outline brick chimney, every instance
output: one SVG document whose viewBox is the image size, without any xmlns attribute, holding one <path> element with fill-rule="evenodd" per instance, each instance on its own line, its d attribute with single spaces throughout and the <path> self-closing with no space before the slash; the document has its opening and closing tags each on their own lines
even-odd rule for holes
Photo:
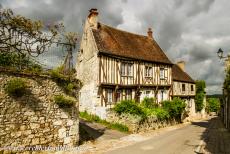
<svg viewBox="0 0 230 154">
<path fill-rule="evenodd" d="M 93 8 L 89 10 L 88 21 L 90 25 L 90 27 L 95 28 L 93 29 L 97 29 L 98 23 L 98 14 L 99 14 L 96 8 Z"/>
<path fill-rule="evenodd" d="M 181 70 L 185 71 L 185 61 L 180 61 L 178 63 L 177 61 L 177 65 L 181 68 Z"/>
<path fill-rule="evenodd" d="M 148 28 L 148 32 L 147 33 L 149 38 L 153 39 L 153 33 L 151 28 Z"/>
</svg>

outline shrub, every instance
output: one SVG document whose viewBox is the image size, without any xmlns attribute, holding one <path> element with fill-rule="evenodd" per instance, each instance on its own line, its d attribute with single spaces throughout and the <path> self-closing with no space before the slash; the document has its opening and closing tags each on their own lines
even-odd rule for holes
<svg viewBox="0 0 230 154">
<path fill-rule="evenodd" d="M 37 64 L 32 64 L 34 65 L 29 66 L 28 70 L 32 73 L 41 73 L 42 71 L 42 67 L 41 66 Z"/>
<path fill-rule="evenodd" d="M 156 103 L 156 99 L 151 97 L 152 98 L 145 97 L 141 103 L 141 107 L 142 106 L 146 108 L 154 108 L 158 107 L 158 104 Z"/>
<path fill-rule="evenodd" d="M 184 101 L 183 101 L 179 98 L 175 98 L 171 101 L 163 101 L 162 104 L 163 109 L 167 110 L 170 116 L 170 118 L 173 118 L 180 119 L 182 113 L 185 109 L 186 105 Z"/>
<path fill-rule="evenodd" d="M 202 92 L 200 92 L 196 94 L 195 99 L 195 103 L 196 111 L 201 111 L 202 110 L 204 106 L 203 102 L 205 94 Z"/>
<path fill-rule="evenodd" d="M 25 95 L 26 89 L 26 83 L 23 79 L 17 78 L 15 78 L 10 80 L 6 83 L 5 88 L 6 89 L 4 89 L 6 93 L 12 96 L 19 97 L 21 97 L 24 93 Z"/>
<path fill-rule="evenodd" d="M 130 114 L 144 116 L 144 113 L 142 109 L 132 100 L 124 100 L 119 103 L 115 105 L 114 110 L 116 113 L 120 114 L 124 113 L 128 113 Z"/>
<path fill-rule="evenodd" d="M 58 80 L 62 80 L 65 79 L 65 76 L 61 73 L 63 69 L 63 66 L 59 66 L 61 67 L 57 67 L 57 68 L 50 71 L 50 76 L 54 79 Z"/>
<path fill-rule="evenodd" d="M 122 124 L 118 123 L 111 123 L 107 121 L 102 119 L 98 116 L 97 115 L 89 114 L 88 112 L 84 111 L 85 112 L 80 112 L 80 117 L 88 121 L 92 122 L 96 122 L 104 125 L 108 127 L 109 128 L 117 130 L 123 132 L 127 132 L 129 131 L 128 127 Z"/>
<path fill-rule="evenodd" d="M 157 119 L 161 120 L 165 120 L 169 119 L 170 116 L 168 111 L 162 108 L 144 108 L 145 115 L 148 117 L 156 116 L 157 118 Z"/>
<path fill-rule="evenodd" d="M 122 124 L 118 123 L 111 123 L 109 126 L 109 128 L 118 130 L 122 132 L 128 132 L 129 130 L 130 129 L 126 126 Z"/>
<path fill-rule="evenodd" d="M 74 98 L 67 96 L 60 95 L 56 95 L 55 97 L 54 95 L 54 100 L 56 104 L 57 104 L 61 107 L 70 107 L 74 105 L 76 100 Z"/>
<path fill-rule="evenodd" d="M 220 102 L 218 98 L 211 98 L 207 99 L 207 111 L 210 112 L 218 112 L 220 108 Z"/>
</svg>

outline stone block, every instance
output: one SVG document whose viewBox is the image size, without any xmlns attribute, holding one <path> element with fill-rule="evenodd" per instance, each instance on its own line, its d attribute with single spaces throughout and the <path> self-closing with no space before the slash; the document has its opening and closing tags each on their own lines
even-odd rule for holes
<svg viewBox="0 0 230 154">
<path fill-rule="evenodd" d="M 62 120 L 57 120 L 59 121 L 55 121 L 53 124 L 54 126 L 58 126 L 62 125 Z"/>
<path fill-rule="evenodd" d="M 65 138 L 66 136 L 66 128 L 62 128 L 58 130 L 58 137 L 61 138 Z"/>
<path fill-rule="evenodd" d="M 68 126 L 72 126 L 73 124 L 73 120 L 67 120 L 66 126 L 67 125 Z"/>
<path fill-rule="evenodd" d="M 37 145 L 41 142 L 39 142 L 39 138 L 35 138 L 33 139 L 32 140 L 31 145 Z"/>
<path fill-rule="evenodd" d="M 31 129 L 35 129 L 40 127 L 40 124 L 35 123 L 31 123 L 30 126 Z"/>
<path fill-rule="evenodd" d="M 65 137 L 64 140 L 64 144 L 69 144 L 71 141 L 71 137 Z"/>
<path fill-rule="evenodd" d="M 67 119 L 68 117 L 68 115 L 66 113 L 62 112 L 61 115 L 62 120 L 63 119 Z"/>
</svg>

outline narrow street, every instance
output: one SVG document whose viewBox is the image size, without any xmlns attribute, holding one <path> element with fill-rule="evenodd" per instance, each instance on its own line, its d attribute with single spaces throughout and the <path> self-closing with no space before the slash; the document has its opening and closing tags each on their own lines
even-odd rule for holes
<svg viewBox="0 0 230 154">
<path fill-rule="evenodd" d="M 224 154 L 230 154 L 230 134 L 223 126 L 219 118 L 215 117 L 213 119 L 197 122 L 193 122 L 193 123 L 181 128 L 161 133 L 158 135 L 151 137 L 147 140 L 142 141 L 125 147 L 109 151 L 106 152 L 109 154 L 149 154 L 157 153 L 164 154 L 188 154 L 201 153 Z"/>
</svg>

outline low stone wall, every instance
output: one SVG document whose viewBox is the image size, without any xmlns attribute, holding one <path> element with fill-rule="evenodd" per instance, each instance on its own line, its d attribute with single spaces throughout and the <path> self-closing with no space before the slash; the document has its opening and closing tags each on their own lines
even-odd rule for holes
<svg viewBox="0 0 230 154">
<path fill-rule="evenodd" d="M 134 116 L 129 114 L 125 114 L 119 115 L 112 111 L 108 111 L 106 120 L 110 122 L 113 122 L 123 124 L 127 126 L 131 132 L 136 133 L 150 130 L 154 130 L 165 127 L 170 126 L 177 124 L 181 123 L 180 122 L 175 120 L 161 121 L 160 121 L 155 117 L 148 117 L 147 119 L 143 120 L 138 116 Z"/>
<path fill-rule="evenodd" d="M 39 145 L 44 146 L 63 146 L 63 145 L 72 147 L 78 144 L 79 136 L 79 128 L 78 107 L 78 103 L 76 103 L 76 106 L 64 109 L 55 104 L 53 98 L 54 95 L 62 94 L 64 95 L 63 89 L 50 79 L 42 77 L 41 78 L 37 77 L 33 79 L 30 77 L 17 77 L 25 79 L 28 85 L 26 94 L 19 98 L 14 98 L 9 96 L 5 93 L 4 89 L 5 83 L 16 76 L 7 74 L 0 73 L 0 147 L 4 147 L 8 146 L 19 147 L 17 146 L 23 147 Z"/>
</svg>

